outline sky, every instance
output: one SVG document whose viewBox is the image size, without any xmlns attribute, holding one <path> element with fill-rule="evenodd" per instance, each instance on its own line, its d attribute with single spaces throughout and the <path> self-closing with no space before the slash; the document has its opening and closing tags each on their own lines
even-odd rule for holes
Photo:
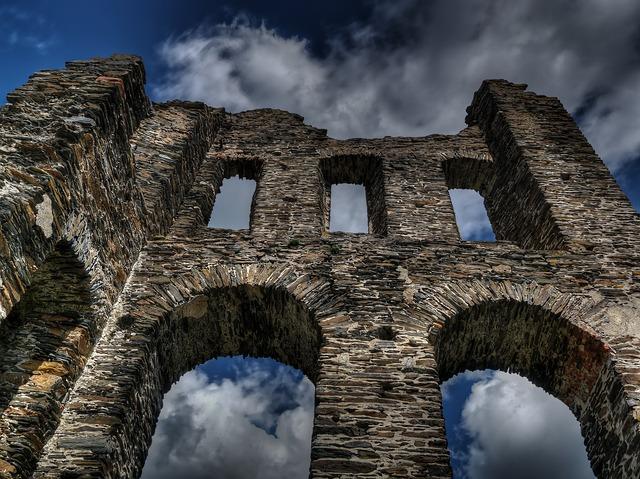
<svg viewBox="0 0 640 479">
<path fill-rule="evenodd" d="M 502 78 L 527 84 L 535 92 L 559 97 L 635 206 L 640 209 L 640 8 L 638 0 L 360 0 L 319 2 L 239 0 L 124 1 L 0 0 L 0 99 L 39 69 L 63 67 L 64 61 L 121 52 L 142 55 L 148 72 L 147 92 L 156 102 L 174 98 L 199 100 L 234 111 L 260 107 L 278 107 L 302 114 L 308 123 L 321 127 L 337 138 L 455 133 L 464 127 L 465 109 L 483 78 Z M 228 360 L 209 363 L 184 376 L 167 395 L 144 477 L 161 477 L 155 466 L 174 471 L 183 466 L 198 478 L 196 471 L 217 471 L 220 477 L 254 477 L 246 462 L 221 446 L 219 438 L 253 444 L 263 470 L 307 473 L 308 447 L 301 438 L 308 437 L 313 400 L 312 385 L 302 377 L 270 361 Z M 520 478 L 543 463 L 552 468 L 539 477 L 590 477 L 578 455 L 581 443 L 570 414 L 558 420 L 562 406 L 517 376 L 496 372 L 476 372 L 454 378 L 443 387 L 447 427 L 457 478 L 499 477 L 509 467 L 523 467 Z M 462 238 L 491 241 L 492 235 L 479 195 L 468 191 L 451 191 Z M 334 210 L 338 230 L 363 229 L 362 209 Z M 332 191 L 332 203 L 363 204 L 357 190 Z M 240 182 L 226 185 L 231 204 L 252 188 Z M 226 227 L 242 227 L 242 215 L 222 208 L 219 219 L 226 215 Z M 513 421 L 495 421 L 497 406 Z M 558 451 L 576 460 L 557 461 Z"/>
<path fill-rule="evenodd" d="M 311 449 L 311 437 L 313 424 L 314 386 L 300 371 L 268 359 L 253 359 L 234 357 L 212 360 L 185 374 L 164 397 L 164 403 L 143 473 L 142 479 L 174 479 L 178 478 L 201 479 L 219 478 L 232 479 L 259 478 L 263 479 L 308 478 Z"/>
</svg>

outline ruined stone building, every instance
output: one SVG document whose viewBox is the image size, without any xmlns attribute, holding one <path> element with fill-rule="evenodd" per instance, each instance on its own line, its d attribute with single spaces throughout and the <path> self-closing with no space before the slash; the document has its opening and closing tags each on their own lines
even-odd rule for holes
<svg viewBox="0 0 640 479">
<path fill-rule="evenodd" d="M 195 102 L 151 103 L 144 92 L 145 71 L 138 57 L 117 56 L 69 63 L 64 70 L 38 72 L 11 94 L 0 112 L 0 478 L 137 478 L 141 472 L 164 394 L 178 377 L 203 361 L 222 355 L 267 356 L 302 370 L 317 385 L 311 471 L 314 478 L 451 478 L 439 384 L 465 369 L 494 368 L 519 372 L 565 402 L 579 419 L 593 471 L 601 479 L 640 478 L 640 219 L 559 100 L 526 91 L 526 86 L 499 80 L 483 82 L 467 111 L 467 127 L 457 135 L 336 140 L 289 112 L 266 109 L 233 114 Z M 206 228 L 222 180 L 236 174 L 257 181 L 249 229 L 237 231 Z M 329 233 L 330 185 L 357 182 L 366 187 L 369 234 Z M 469 187 L 482 193 L 498 241 L 493 243 L 460 240 L 448 189 Z"/>
</svg>

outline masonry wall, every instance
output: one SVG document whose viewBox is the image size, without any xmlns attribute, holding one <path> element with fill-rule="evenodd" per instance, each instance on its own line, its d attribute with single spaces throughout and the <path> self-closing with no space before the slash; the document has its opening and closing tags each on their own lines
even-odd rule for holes
<svg viewBox="0 0 640 479">
<path fill-rule="evenodd" d="M 8 95 L 8 104 L 0 109 L 0 218 L 0 326 L 8 331 L 1 353 L 4 359 L 3 413 L 0 425 L 6 439 L 0 447 L 0 469 L 14 478 L 29 475 L 45 441 L 55 431 L 68 389 L 72 389 L 148 236 L 166 232 L 171 219 L 218 127 L 216 111 L 197 104 L 165 105 L 154 109 L 144 93 L 144 67 L 138 57 L 116 56 L 111 58 L 69 63 L 63 70 L 36 73 L 26 85 Z M 63 339 L 69 322 L 55 312 L 63 300 L 54 283 L 38 294 L 40 304 L 49 303 L 46 322 L 39 328 L 29 319 L 4 323 L 15 307 L 24 309 L 32 283 L 44 266 L 56 260 L 60 246 L 65 249 L 69 264 L 80 264 L 93 316 L 78 338 Z M 35 436 L 13 418 L 42 408 L 37 417 L 46 418 L 37 428 Z M 69 353 L 69 343 L 80 340 L 82 353 Z M 8 340 L 9 334 L 24 337 L 23 346 Z"/>
<path fill-rule="evenodd" d="M 302 369 L 317 385 L 311 475 L 315 477 L 451 477 L 438 384 L 467 367 L 513 367 L 568 403 L 580 421 L 594 471 L 599 478 L 640 477 L 640 353 L 638 217 L 560 103 L 504 81 L 484 82 L 469 109 L 468 128 L 457 134 L 407 138 L 334 140 L 289 112 L 265 109 L 232 114 L 197 103 L 174 102 L 152 106 L 144 94 L 142 63 L 132 56 L 69 64 L 65 70 L 38 74 L 0 111 L 0 228 L 2 306 L 9 338 L 38 324 L 20 313 L 33 299 L 55 312 L 55 294 L 36 293 L 37 275 L 56 263 L 54 248 L 64 245 L 83 282 L 94 325 L 82 355 L 71 360 L 73 375 L 59 374 L 56 352 L 5 339 L 2 358 L 20 357 L 17 376 L 3 376 L 2 391 L 8 405 L 0 417 L 0 473 L 8 477 L 138 477 L 144 462 L 164 393 L 179 376 L 203 360 L 222 354 L 264 354 Z M 233 231 L 206 228 L 222 179 L 236 174 L 257 180 L 249 230 Z M 370 234 L 329 233 L 328 205 L 331 182 L 363 182 L 367 192 Z M 485 198 L 498 243 L 460 242 L 448 188 L 476 188 Z M 7 411 L 19 411 L 25 401 L 40 401 L 45 386 L 32 387 L 34 375 L 59 376 L 66 390 L 35 437 L 14 423 Z M 29 365 L 35 361 L 51 362 L 45 371 Z M 27 444 L 19 455 L 11 443 Z"/>
</svg>

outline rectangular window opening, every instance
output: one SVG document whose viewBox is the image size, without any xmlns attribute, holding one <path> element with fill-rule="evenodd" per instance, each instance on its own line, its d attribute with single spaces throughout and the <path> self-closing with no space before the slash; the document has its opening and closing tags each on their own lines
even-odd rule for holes
<svg viewBox="0 0 640 479">
<path fill-rule="evenodd" d="M 329 232 L 369 233 L 369 226 L 368 222 L 366 190 L 364 184 L 357 184 L 340 183 L 331 185 L 330 200 L 330 219 Z"/>
<path fill-rule="evenodd" d="M 453 207 L 457 225 L 462 240 L 471 241 L 476 241 L 495 242 L 496 238 L 485 206 L 484 199 L 477 191 L 470 189 L 450 189 L 449 193 Z"/>
<path fill-rule="evenodd" d="M 256 181 L 252 179 L 240 178 L 237 174 L 236 176 L 224 179 L 221 186 L 220 191 L 216 196 L 212 213 L 208 225 L 209 228 L 238 230 L 250 228 L 251 209 L 254 195 L 256 188 Z"/>
<path fill-rule="evenodd" d="M 207 226 L 214 229 L 241 230 L 250 229 L 258 183 L 261 171 L 262 163 L 257 160 L 228 160 L 220 160 L 216 167 L 216 173 L 214 177 L 215 195 L 211 212 Z"/>
<path fill-rule="evenodd" d="M 382 162 L 380 158 L 368 156 L 349 155 L 327 158 L 322 160 L 320 165 L 324 184 L 322 207 L 324 218 L 325 230 L 331 233 L 338 232 L 382 235 L 386 235 L 386 213 Z"/>
</svg>

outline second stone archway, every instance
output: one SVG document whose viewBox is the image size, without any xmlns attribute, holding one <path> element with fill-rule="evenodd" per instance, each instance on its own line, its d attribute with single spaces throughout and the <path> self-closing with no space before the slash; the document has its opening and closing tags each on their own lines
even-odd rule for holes
<svg viewBox="0 0 640 479">
<path fill-rule="evenodd" d="M 635 477 L 640 471 L 640 465 L 632 451 L 640 438 L 640 432 L 634 420 L 631 398 L 625 390 L 625 377 L 618 365 L 631 359 L 622 347 L 618 352 L 616 345 L 626 339 L 613 337 L 594 330 L 589 319 L 595 312 L 603 313 L 589 296 L 563 293 L 552 287 L 532 283 L 512 284 L 470 282 L 423 289 L 414 296 L 419 314 L 431 323 L 429 340 L 436 366 L 437 378 L 441 382 L 462 371 L 480 369 L 502 369 L 522 374 L 567 404 L 579 420 L 594 473 L 601 479 Z M 612 448 L 619 452 L 615 456 L 605 453 Z"/>
</svg>

